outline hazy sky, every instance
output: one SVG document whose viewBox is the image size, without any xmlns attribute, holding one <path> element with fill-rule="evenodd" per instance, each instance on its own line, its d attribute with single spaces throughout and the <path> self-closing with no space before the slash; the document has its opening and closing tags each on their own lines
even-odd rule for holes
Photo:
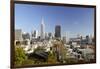
<svg viewBox="0 0 100 69">
<path fill-rule="evenodd" d="M 38 5 L 22 4 L 15 4 L 15 29 L 22 29 L 23 32 L 29 32 L 29 34 L 32 30 L 36 30 L 40 31 L 40 27 L 42 19 L 42 18 L 44 19 L 45 29 L 46 32 L 50 32 L 54 33 L 55 29 L 56 24 L 57 25 L 61 25 L 61 29 L 62 35 L 66 32 L 70 34 L 68 34 L 69 37 L 73 37 L 77 35 L 78 33 L 82 35 L 84 35 L 93 34 L 94 32 L 94 8 L 87 8 L 71 7 L 55 6 Z"/>
</svg>

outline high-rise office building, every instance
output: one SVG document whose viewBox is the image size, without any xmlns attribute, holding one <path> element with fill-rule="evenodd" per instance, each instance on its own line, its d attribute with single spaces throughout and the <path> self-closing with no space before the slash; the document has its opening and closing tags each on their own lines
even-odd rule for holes
<svg viewBox="0 0 100 69">
<path fill-rule="evenodd" d="M 42 18 L 41 26 L 40 31 L 40 38 L 43 39 L 45 38 L 45 28 L 44 19 Z"/>
<path fill-rule="evenodd" d="M 66 40 L 67 44 L 69 41 L 69 32 L 65 32 Z"/>
<path fill-rule="evenodd" d="M 23 33 L 22 36 L 23 40 L 30 39 L 30 34 L 28 33 Z"/>
<path fill-rule="evenodd" d="M 89 44 L 90 39 L 89 35 L 86 35 L 86 43 Z"/>
<path fill-rule="evenodd" d="M 38 32 L 39 31 L 35 30 L 34 31 L 33 30 L 31 34 L 32 38 L 37 38 L 38 36 Z"/>
<path fill-rule="evenodd" d="M 47 40 L 48 36 L 48 33 L 46 31 L 45 33 L 45 37 Z"/>
<path fill-rule="evenodd" d="M 55 37 L 57 38 L 61 38 L 61 26 L 60 25 L 56 25 L 55 28 Z"/>
<path fill-rule="evenodd" d="M 15 32 L 15 40 L 21 41 L 22 39 L 22 30 L 20 29 L 16 29 Z"/>
<path fill-rule="evenodd" d="M 66 36 L 63 36 L 62 39 L 65 44 L 66 42 Z"/>
<path fill-rule="evenodd" d="M 49 38 L 52 38 L 52 36 L 53 38 L 52 33 L 49 32 L 48 35 Z"/>
</svg>

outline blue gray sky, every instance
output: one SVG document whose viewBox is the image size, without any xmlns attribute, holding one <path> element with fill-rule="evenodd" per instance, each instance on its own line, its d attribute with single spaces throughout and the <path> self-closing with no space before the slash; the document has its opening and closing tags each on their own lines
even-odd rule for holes
<svg viewBox="0 0 100 69">
<path fill-rule="evenodd" d="M 63 36 L 65 32 L 67 32 L 69 37 L 74 37 L 78 34 L 80 34 L 84 36 L 89 34 L 93 34 L 94 32 L 94 8 L 86 8 L 80 7 L 82 8 L 76 7 L 70 7 L 58 6 L 54 6 L 38 5 L 22 4 L 15 4 L 15 29 L 22 29 L 23 32 L 29 32 L 29 34 L 32 30 L 36 30 L 40 31 L 40 27 L 42 19 L 42 18 L 44 19 L 45 29 L 46 32 L 50 32 L 54 33 L 55 29 L 56 24 L 57 25 L 61 25 L 61 33 Z"/>
</svg>

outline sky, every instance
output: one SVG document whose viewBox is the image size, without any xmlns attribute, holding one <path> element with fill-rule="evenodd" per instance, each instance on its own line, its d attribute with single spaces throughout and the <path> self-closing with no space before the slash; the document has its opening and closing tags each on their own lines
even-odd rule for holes
<svg viewBox="0 0 100 69">
<path fill-rule="evenodd" d="M 68 37 L 74 37 L 78 34 L 80 34 L 84 36 L 86 35 L 93 34 L 94 32 L 94 8 L 87 8 L 79 7 L 81 8 L 77 7 L 69 7 L 59 6 L 55 6 L 39 5 L 23 4 L 15 4 L 15 29 L 22 29 L 23 32 L 26 32 L 31 33 L 32 30 L 36 30 L 40 31 L 41 21 L 42 23 L 42 17 L 44 20 L 45 28 L 45 32 L 49 33 L 48 32 L 54 33 L 55 31 L 55 26 L 57 25 L 61 25 L 61 33 L 63 37 L 65 32 L 66 34 L 67 32 Z"/>
</svg>

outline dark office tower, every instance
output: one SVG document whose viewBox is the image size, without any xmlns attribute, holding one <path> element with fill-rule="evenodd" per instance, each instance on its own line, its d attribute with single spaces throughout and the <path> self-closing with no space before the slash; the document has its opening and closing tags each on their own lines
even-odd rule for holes
<svg viewBox="0 0 100 69">
<path fill-rule="evenodd" d="M 57 38 L 61 38 L 61 26 L 60 25 L 56 25 L 55 28 L 55 37 Z"/>
<path fill-rule="evenodd" d="M 51 38 L 52 37 L 52 33 L 48 33 L 48 37 Z"/>
<path fill-rule="evenodd" d="M 22 36 L 23 40 L 28 39 L 30 39 L 30 34 L 28 33 L 23 33 Z"/>
<path fill-rule="evenodd" d="M 88 34 L 86 37 L 86 43 L 89 44 L 89 43 L 90 38 Z"/>
</svg>

